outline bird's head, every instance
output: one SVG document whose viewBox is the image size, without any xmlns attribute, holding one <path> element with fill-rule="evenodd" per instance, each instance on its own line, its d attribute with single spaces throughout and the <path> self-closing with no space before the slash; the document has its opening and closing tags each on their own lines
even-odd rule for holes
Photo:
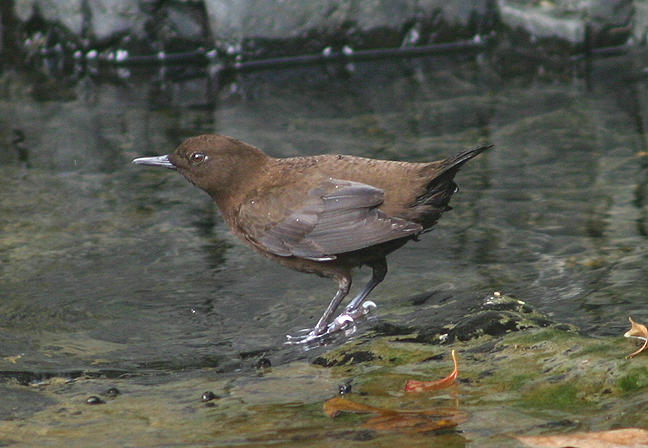
<svg viewBox="0 0 648 448">
<path fill-rule="evenodd" d="M 233 194 L 241 185 L 245 178 L 249 181 L 249 175 L 263 165 L 269 158 L 260 150 L 239 140 L 221 135 L 200 135 L 186 140 L 175 149 L 171 154 L 162 156 L 135 158 L 132 163 L 143 165 L 163 167 L 176 170 L 190 182 L 207 192 L 218 201 L 225 194 Z"/>
</svg>

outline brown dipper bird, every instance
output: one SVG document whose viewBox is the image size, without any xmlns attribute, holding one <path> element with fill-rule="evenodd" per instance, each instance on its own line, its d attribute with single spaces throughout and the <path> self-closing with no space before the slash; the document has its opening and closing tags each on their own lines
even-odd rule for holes
<svg viewBox="0 0 648 448">
<path fill-rule="evenodd" d="M 202 135 L 187 139 L 169 155 L 137 158 L 132 163 L 175 169 L 189 181 L 204 190 L 214 199 L 231 231 L 246 244 L 261 254 L 293 269 L 335 279 L 339 289 L 313 330 L 299 342 L 307 342 L 343 328 L 364 312 L 363 302 L 367 296 L 385 277 L 387 270 L 386 255 L 430 229 L 445 211 L 449 210 L 448 202 L 457 188 L 452 179 L 463 164 L 491 146 L 479 146 L 444 160 L 422 163 L 379 160 L 345 155 L 324 155 L 305 157 L 279 158 L 269 157 L 257 148 L 234 138 L 220 135 Z M 344 313 L 332 320 L 332 315 L 349 290 L 351 283 L 351 268 L 367 265 L 373 269 L 372 278 L 365 287 L 347 306 Z"/>
</svg>

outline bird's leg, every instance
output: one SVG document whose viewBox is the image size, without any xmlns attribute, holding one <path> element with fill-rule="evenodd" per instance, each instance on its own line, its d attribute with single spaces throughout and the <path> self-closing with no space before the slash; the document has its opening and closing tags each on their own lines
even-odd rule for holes
<svg viewBox="0 0 648 448">
<path fill-rule="evenodd" d="M 336 331 L 344 326 L 349 322 L 353 322 L 353 320 L 366 313 L 369 308 L 375 308 L 375 304 L 370 301 L 365 302 L 365 306 L 361 306 L 367 297 L 371 292 L 384 278 L 387 272 L 387 267 L 386 258 L 382 259 L 372 264 L 372 276 L 370 280 L 358 295 L 353 298 L 345 308 L 345 311 L 337 317 L 328 327 L 328 332 Z"/>
<path fill-rule="evenodd" d="M 372 277 L 365 287 L 357 296 L 352 299 L 345 309 L 345 312 L 351 312 L 357 309 L 377 285 L 382 282 L 386 275 L 387 269 L 386 259 L 384 258 L 378 262 L 377 262 L 372 265 L 373 272 L 372 273 Z"/>
<path fill-rule="evenodd" d="M 304 335 L 291 336 L 287 335 L 287 344 L 309 344 L 320 340 L 329 333 L 329 322 L 333 314 L 341 302 L 347 295 L 351 285 L 351 277 L 349 272 L 337 272 L 331 276 L 336 279 L 338 283 L 338 290 L 326 309 L 324 313 L 316 325 L 311 331 Z"/>
<path fill-rule="evenodd" d="M 315 327 L 311 332 L 311 335 L 318 336 L 326 332 L 328 324 L 332 315 L 335 311 L 341 302 L 347 295 L 351 285 L 351 277 L 348 272 L 343 274 L 340 274 L 335 277 L 338 282 L 338 290 L 321 317 Z"/>
<path fill-rule="evenodd" d="M 372 276 L 370 280 L 358 295 L 353 298 L 345 308 L 345 311 L 331 321 L 331 317 L 341 302 L 347 295 L 351 285 L 351 278 L 348 272 L 337 273 L 334 277 L 338 282 L 338 290 L 313 330 L 304 336 L 288 336 L 288 344 L 307 344 L 319 340 L 323 337 L 330 334 L 347 328 L 359 317 L 367 313 L 370 308 L 375 308 L 375 304 L 370 301 L 365 301 L 366 298 L 378 284 L 382 282 L 387 272 L 387 267 L 386 258 L 382 259 L 371 264 L 372 270 Z"/>
</svg>

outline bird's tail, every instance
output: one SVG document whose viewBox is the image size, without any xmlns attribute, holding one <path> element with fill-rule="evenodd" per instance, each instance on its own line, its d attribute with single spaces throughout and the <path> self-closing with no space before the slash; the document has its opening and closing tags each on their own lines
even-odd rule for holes
<svg viewBox="0 0 648 448">
<path fill-rule="evenodd" d="M 443 160 L 438 168 L 438 174 L 440 175 L 444 172 L 454 169 L 455 173 L 463 164 L 481 153 L 486 150 L 491 148 L 495 145 L 489 144 L 491 145 L 483 145 L 467 150 L 456 155 Z"/>
<path fill-rule="evenodd" d="M 424 169 L 429 172 L 425 174 L 429 180 L 426 186 L 424 193 L 417 197 L 412 206 L 417 209 L 421 217 L 422 225 L 426 230 L 435 224 L 443 212 L 451 209 L 448 204 L 452 196 L 457 190 L 457 186 L 453 179 L 457 172 L 465 162 L 470 160 L 484 151 L 493 147 L 493 145 L 481 145 L 463 152 L 439 162 L 433 162 Z"/>
</svg>

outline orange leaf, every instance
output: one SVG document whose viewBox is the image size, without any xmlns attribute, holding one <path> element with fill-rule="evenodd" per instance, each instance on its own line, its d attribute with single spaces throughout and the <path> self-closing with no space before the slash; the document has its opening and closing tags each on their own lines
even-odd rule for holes
<svg viewBox="0 0 648 448">
<path fill-rule="evenodd" d="M 550 436 L 516 436 L 515 438 L 526 445 L 531 447 L 540 448 L 584 447 L 591 448 L 620 448 L 624 447 L 631 448 L 636 448 L 648 446 L 648 431 L 637 428 L 626 428 L 613 430 L 596 432 L 582 432 L 552 435 Z"/>
<path fill-rule="evenodd" d="M 354 402 L 345 398 L 335 397 L 324 402 L 324 411 L 329 417 L 333 418 L 343 412 L 378 414 L 365 422 L 364 426 L 370 429 L 382 431 L 394 430 L 420 433 L 453 427 L 467 420 L 466 414 L 456 410 L 441 409 L 419 410 L 395 410 L 370 406 Z"/>
<path fill-rule="evenodd" d="M 406 392 L 418 392 L 436 390 L 448 387 L 455 383 L 456 378 L 458 374 L 458 364 L 454 348 L 451 353 L 454 365 L 454 369 L 447 377 L 433 381 L 429 381 L 407 380 L 404 390 Z"/>
<path fill-rule="evenodd" d="M 626 332 L 623 337 L 630 337 L 639 339 L 644 341 L 643 345 L 639 349 L 632 353 L 626 356 L 626 358 L 631 358 L 637 355 L 646 349 L 648 345 L 648 330 L 646 326 L 635 322 L 629 316 L 629 320 L 631 324 L 631 329 Z"/>
</svg>

